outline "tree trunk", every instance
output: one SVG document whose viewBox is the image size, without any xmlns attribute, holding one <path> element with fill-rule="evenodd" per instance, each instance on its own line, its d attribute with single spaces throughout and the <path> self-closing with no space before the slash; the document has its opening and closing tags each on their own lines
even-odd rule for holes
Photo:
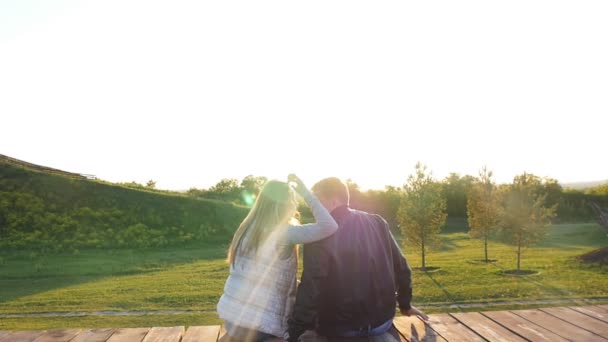
<svg viewBox="0 0 608 342">
<path fill-rule="evenodd" d="M 426 270 L 425 253 L 425 242 L 423 237 L 422 242 L 422 270 L 424 271 Z"/>
<path fill-rule="evenodd" d="M 486 263 L 488 263 L 488 238 L 489 237 L 485 236 L 484 243 L 485 260 Z"/>
<path fill-rule="evenodd" d="M 517 261 L 517 273 L 520 273 L 520 268 L 521 250 L 521 241 L 518 241 Z"/>
</svg>

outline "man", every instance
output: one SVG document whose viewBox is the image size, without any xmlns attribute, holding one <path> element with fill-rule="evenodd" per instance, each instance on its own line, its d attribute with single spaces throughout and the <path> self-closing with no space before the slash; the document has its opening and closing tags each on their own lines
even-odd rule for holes
<svg viewBox="0 0 608 342">
<path fill-rule="evenodd" d="M 312 190 L 338 223 L 339 229 L 332 237 L 304 246 L 304 268 L 301 284 L 299 285 L 293 314 L 289 321 L 289 342 L 297 342 L 302 334 L 308 329 L 307 335 L 324 337 L 307 337 L 305 341 L 355 341 L 357 337 L 373 341 L 400 341 L 398 334 L 392 324 L 398 301 L 401 312 L 406 315 L 418 315 L 424 319 L 429 317 L 411 305 L 412 289 L 411 270 L 390 231 L 387 223 L 381 216 L 351 209 L 349 205 L 349 194 L 347 186 L 337 178 L 327 178 L 314 185 Z"/>
</svg>

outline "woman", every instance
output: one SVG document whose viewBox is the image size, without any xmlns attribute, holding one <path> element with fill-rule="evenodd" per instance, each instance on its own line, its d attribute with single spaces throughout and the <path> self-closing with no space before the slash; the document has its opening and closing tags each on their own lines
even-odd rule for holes
<svg viewBox="0 0 608 342">
<path fill-rule="evenodd" d="M 286 338 L 287 320 L 291 313 L 295 299 L 297 263 L 297 244 L 317 241 L 330 236 L 338 229 L 338 225 L 316 197 L 308 190 L 300 179 L 294 175 L 289 175 L 289 181 L 295 183 L 295 191 L 288 183 L 272 180 L 267 182 L 264 186 L 250 211 L 235 233 L 229 251 L 230 272 L 217 308 L 219 316 L 224 320 L 228 337 L 248 341 L 261 341 L 277 338 Z M 294 218 L 297 212 L 297 201 L 295 192 L 301 195 L 311 210 L 317 222 L 313 224 L 299 225 Z"/>
</svg>

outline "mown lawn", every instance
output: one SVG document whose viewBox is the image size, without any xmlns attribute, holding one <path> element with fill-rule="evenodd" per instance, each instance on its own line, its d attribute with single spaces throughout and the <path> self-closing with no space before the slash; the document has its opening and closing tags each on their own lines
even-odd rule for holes
<svg viewBox="0 0 608 342">
<path fill-rule="evenodd" d="M 65 327 L 121 327 L 213 324 L 219 322 L 213 311 L 221 293 L 227 273 L 227 265 L 224 261 L 226 246 L 194 246 L 156 250 L 84 251 L 76 255 L 39 256 L 34 252 L 0 253 L 0 314 L 89 311 L 200 310 L 209 312 L 172 315 L 93 316 L 63 317 L 30 317 L 0 318 L 0 329 L 43 329 Z M 414 271 L 414 304 L 429 307 L 429 312 L 472 310 L 464 307 L 431 308 L 435 306 L 474 303 L 487 303 L 488 308 L 522 307 L 521 305 L 495 306 L 499 302 L 517 300 L 572 299 L 574 303 L 583 299 L 602 298 L 608 301 L 608 267 L 583 265 L 574 257 L 608 244 L 608 237 L 594 224 L 553 225 L 549 238 L 539 246 L 525 250 L 521 268 L 537 271 L 535 275 L 523 276 L 504 275 L 502 271 L 516 268 L 515 248 L 492 241 L 489 251 L 494 263 L 487 264 L 479 261 L 483 256 L 482 244 L 478 241 L 469 239 L 466 233 L 453 232 L 442 235 L 443 248 L 428 255 L 427 266 L 440 268 L 431 272 Z M 407 249 L 406 254 L 412 267 L 420 267 L 420 260 L 415 251 Z"/>
<path fill-rule="evenodd" d="M 576 260 L 576 256 L 608 244 L 608 239 L 598 226 L 591 224 L 580 224 L 576 225 L 556 225 L 552 227 L 549 238 L 538 246 L 524 250 L 522 258 L 522 269 L 536 271 L 537 274 L 526 276 L 513 276 L 502 274 L 506 270 L 516 269 L 516 255 L 514 247 L 495 242 L 489 245 L 489 258 L 497 261 L 489 264 L 483 263 L 483 247 L 480 241 L 469 239 L 467 233 L 451 233 L 443 236 L 443 247 L 440 252 L 429 254 L 426 267 L 439 267 L 437 271 L 425 272 L 416 271 L 414 279 L 414 294 L 416 303 L 424 304 L 486 302 L 567 298 L 576 299 L 602 297 L 608 297 L 608 267 L 591 266 L 582 264 Z M 419 255 L 407 253 L 411 267 L 421 266 Z"/>
</svg>

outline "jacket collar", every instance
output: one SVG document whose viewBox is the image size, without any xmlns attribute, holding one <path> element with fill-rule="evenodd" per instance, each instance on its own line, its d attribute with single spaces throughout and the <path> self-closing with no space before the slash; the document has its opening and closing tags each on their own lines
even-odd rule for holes
<svg viewBox="0 0 608 342">
<path fill-rule="evenodd" d="M 335 220 L 339 220 L 348 214 L 351 210 L 348 205 L 343 205 L 336 208 L 330 213 Z"/>
</svg>

